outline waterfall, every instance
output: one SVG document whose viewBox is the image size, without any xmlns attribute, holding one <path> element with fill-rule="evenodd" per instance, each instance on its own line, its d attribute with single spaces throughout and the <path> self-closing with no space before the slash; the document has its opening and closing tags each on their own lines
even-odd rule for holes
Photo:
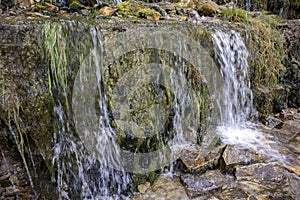
<svg viewBox="0 0 300 200">
<path fill-rule="evenodd" d="M 107 108 L 107 100 L 103 85 L 103 75 L 101 59 L 103 55 L 99 30 L 94 27 L 70 21 L 65 23 L 53 23 L 45 24 L 44 32 L 46 53 L 50 63 L 49 70 L 49 86 L 55 102 L 53 109 L 54 117 L 53 122 L 54 132 L 52 141 L 54 145 L 53 149 L 52 162 L 53 167 L 57 169 L 57 173 L 51 178 L 57 182 L 59 195 L 60 199 L 72 199 L 76 198 L 85 199 L 111 199 L 122 198 L 126 200 L 129 187 L 131 181 L 129 175 L 121 167 L 117 170 L 108 167 L 107 162 L 119 162 L 115 157 L 118 153 L 113 146 L 118 144 L 114 141 L 114 132 L 110 124 Z M 68 91 L 69 89 L 68 76 L 73 73 L 70 64 L 70 56 L 73 52 L 67 50 L 69 44 L 74 45 L 68 36 L 69 32 L 73 32 L 76 38 L 82 30 L 90 30 L 89 34 L 85 35 L 86 39 L 83 43 L 77 38 L 79 55 L 75 54 L 81 65 L 86 67 L 83 70 L 79 70 L 76 81 L 80 87 L 73 90 L 83 92 L 75 99 L 70 107 L 71 99 Z M 78 130 L 83 131 L 81 137 L 79 132 L 74 132 L 74 123 L 82 125 L 77 121 L 82 119 L 73 116 L 75 108 L 79 109 L 84 114 L 80 117 L 86 117 L 90 115 L 97 121 L 93 124 L 86 124 Z M 91 92 L 88 88 L 84 88 L 86 80 L 85 71 L 87 67 L 96 71 L 89 71 L 96 76 L 93 82 L 97 94 Z M 95 113 L 87 107 L 90 103 L 99 108 L 101 112 Z M 84 141 L 87 137 L 90 138 L 89 142 Z M 101 151 L 96 151 L 93 149 L 101 149 Z M 94 96 L 90 98 L 86 94 Z"/>
<path fill-rule="evenodd" d="M 266 145 L 266 139 L 248 119 L 253 111 L 253 96 L 248 75 L 248 50 L 239 33 L 233 30 L 225 32 L 218 30 L 212 34 L 215 56 L 219 68 L 213 64 L 213 58 L 205 60 L 205 56 L 200 59 L 193 55 L 206 54 L 202 47 L 200 49 L 197 42 L 189 40 L 179 34 L 169 34 L 163 31 L 151 32 L 147 29 L 129 31 L 103 39 L 100 30 L 95 26 L 71 22 L 45 24 L 44 30 L 46 57 L 49 62 L 49 86 L 54 102 L 53 110 L 54 114 L 53 154 L 49 156 L 57 173 L 52 175 L 57 183 L 61 200 L 79 198 L 84 199 L 126 199 L 130 195 L 132 182 L 131 173 L 145 174 L 162 169 L 171 164 L 169 160 L 175 160 L 181 149 L 187 146 L 197 146 L 204 154 L 212 149 L 215 136 L 205 135 L 208 121 L 219 114 L 220 120 L 217 124 L 217 131 L 224 143 L 236 144 L 245 148 L 250 148 L 274 157 L 279 153 Z M 211 95 L 215 97 L 215 105 L 219 111 L 211 114 Z M 157 48 L 155 41 L 166 49 Z M 72 58 L 77 66 L 78 70 L 71 64 Z M 169 40 L 163 40 L 167 34 Z M 70 85 L 69 78 L 74 80 Z"/>
<path fill-rule="evenodd" d="M 52 154 L 48 155 L 51 159 L 51 163 L 57 172 L 52 178 L 56 181 L 61 199 L 72 199 L 76 198 L 87 199 L 126 199 L 130 193 L 133 180 L 131 174 L 136 173 L 147 177 L 147 173 L 155 173 L 170 166 L 172 161 L 176 160 L 181 148 L 192 145 L 201 144 L 210 144 L 210 140 L 204 141 L 205 131 L 210 111 L 210 101 L 208 89 L 198 69 L 200 69 L 210 74 L 211 69 L 213 60 L 197 42 L 180 34 L 171 35 L 165 31 L 159 30 L 154 33 L 146 29 L 128 31 L 105 37 L 98 28 L 92 25 L 71 21 L 46 23 L 43 32 L 46 51 L 46 57 L 49 62 L 48 79 L 50 92 L 54 100 L 53 113 L 54 128 Z M 203 53 L 202 63 L 195 56 L 199 53 Z"/>
<path fill-rule="evenodd" d="M 251 0 L 246 0 L 246 9 L 247 11 L 251 11 Z"/>
<path fill-rule="evenodd" d="M 213 36 L 213 40 L 215 48 L 216 59 L 220 66 L 220 73 L 224 80 L 224 85 L 223 92 L 224 92 L 221 96 L 223 102 L 219 103 L 224 105 L 224 110 L 220 111 L 222 123 L 228 125 L 234 125 L 246 122 L 247 118 L 251 114 L 252 106 L 253 96 L 252 92 L 250 88 L 250 82 L 248 78 L 248 65 L 247 61 L 248 57 L 248 51 L 241 37 L 237 32 L 232 30 L 228 33 L 221 31 L 216 31 Z"/>
<path fill-rule="evenodd" d="M 218 30 L 213 34 L 213 39 L 215 55 L 215 58 L 220 67 L 220 73 L 224 80 L 224 84 L 222 89 L 222 93 L 216 101 L 219 108 L 220 116 L 221 119 L 218 128 L 217 126 L 217 131 L 224 143 L 237 145 L 239 147 L 256 151 L 264 155 L 272 160 L 278 160 L 284 162 L 284 157 L 274 147 L 274 142 L 267 140 L 263 134 L 258 128 L 258 124 L 250 121 L 249 119 L 255 111 L 253 107 L 253 97 L 248 72 L 248 64 L 247 60 L 249 54 L 246 46 L 242 38 L 239 33 L 233 30 L 225 32 Z"/>
</svg>

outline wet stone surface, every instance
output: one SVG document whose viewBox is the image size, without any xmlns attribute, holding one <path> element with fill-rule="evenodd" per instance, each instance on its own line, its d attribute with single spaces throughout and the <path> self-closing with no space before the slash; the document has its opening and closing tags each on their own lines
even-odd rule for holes
<svg viewBox="0 0 300 200">
<path fill-rule="evenodd" d="M 138 199 L 169 199 L 164 196 L 169 192 L 175 190 L 182 191 L 188 198 L 177 198 L 177 199 L 218 200 L 246 200 L 275 199 L 298 200 L 300 196 L 299 185 L 300 187 L 299 165 L 299 148 L 300 116 L 297 109 L 287 109 L 272 117 L 281 121 L 283 126 L 277 126 L 272 128 L 266 127 L 262 129 L 266 138 L 276 141 L 278 150 L 286 160 L 281 162 L 275 161 L 271 162 L 268 158 L 254 151 L 240 148 L 234 145 L 219 146 L 206 156 L 201 157 L 200 152 L 194 148 L 190 148 L 184 149 L 180 158 L 181 167 L 182 171 L 175 176 L 180 178 L 180 184 L 177 178 L 170 178 L 163 190 L 157 190 L 154 197 L 147 194 L 148 192 L 153 190 L 155 183 L 147 189 L 146 193 L 136 195 L 133 199 L 138 196 Z M 214 165 L 214 168 L 202 168 L 209 162 L 218 164 Z M 169 185 L 172 185 L 172 190 L 167 189 Z M 210 162 L 208 158 L 214 155 Z M 207 169 L 203 171 L 194 169 Z M 186 190 L 180 190 L 183 186 Z"/>
<path fill-rule="evenodd" d="M 198 176 L 187 174 L 181 176 L 181 179 L 186 188 L 188 196 L 192 198 L 200 196 L 204 198 L 207 198 L 211 196 L 218 189 L 222 187 L 222 186 L 226 181 L 226 179 L 224 175 L 218 170 L 214 170 L 206 173 L 202 175 Z"/>
</svg>

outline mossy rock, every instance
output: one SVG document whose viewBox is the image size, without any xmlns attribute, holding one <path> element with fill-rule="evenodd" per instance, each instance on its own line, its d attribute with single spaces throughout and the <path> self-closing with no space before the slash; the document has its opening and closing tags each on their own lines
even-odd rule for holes
<svg viewBox="0 0 300 200">
<path fill-rule="evenodd" d="M 153 9 L 145 8 L 143 9 L 139 9 L 137 12 L 137 16 L 141 18 L 144 18 L 157 21 L 160 18 L 161 14 Z"/>
<path fill-rule="evenodd" d="M 198 10 L 198 13 L 203 16 L 207 16 L 212 17 L 218 14 L 218 8 L 217 4 L 216 7 L 213 3 L 209 2 L 207 3 L 206 3 L 200 6 Z"/>
<path fill-rule="evenodd" d="M 132 16 L 136 16 L 136 13 L 141 9 L 145 9 L 145 6 L 141 3 L 137 1 L 131 0 L 127 1 L 125 1 L 117 5 L 118 11 L 119 14 L 125 17 Z"/>
</svg>

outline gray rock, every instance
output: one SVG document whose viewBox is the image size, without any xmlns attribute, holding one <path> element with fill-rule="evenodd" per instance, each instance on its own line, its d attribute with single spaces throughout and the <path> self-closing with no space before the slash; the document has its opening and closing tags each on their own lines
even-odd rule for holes
<svg viewBox="0 0 300 200">
<path fill-rule="evenodd" d="M 183 183 L 186 189 L 188 195 L 192 198 L 200 196 L 204 199 L 207 199 L 213 195 L 215 191 L 216 190 L 220 188 L 226 183 L 226 179 L 224 175 L 218 170 L 212 170 L 214 171 L 209 171 L 204 174 L 197 176 L 198 175 L 186 174 L 181 176 L 181 180 Z"/>
<path fill-rule="evenodd" d="M 280 199 L 293 199 L 293 194 L 291 186 L 290 188 L 289 178 L 283 168 L 277 163 L 260 163 L 247 166 L 237 167 L 235 175 L 238 182 L 240 188 L 245 192 L 253 195 L 257 198 Z"/>
</svg>

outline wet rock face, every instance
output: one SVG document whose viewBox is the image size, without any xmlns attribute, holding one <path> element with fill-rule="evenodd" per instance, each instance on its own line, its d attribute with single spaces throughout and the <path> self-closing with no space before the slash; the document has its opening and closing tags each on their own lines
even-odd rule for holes
<svg viewBox="0 0 300 200">
<path fill-rule="evenodd" d="M 284 78 L 285 83 L 289 86 L 288 106 L 291 107 L 299 107 L 300 105 L 300 49 L 300 20 L 291 20 L 293 21 L 288 21 L 283 24 L 281 24 L 277 27 L 283 31 L 284 35 L 284 39 L 285 57 L 283 61 L 283 63 L 287 69 Z"/>
<path fill-rule="evenodd" d="M 0 55 L 1 85 L 5 90 L 5 95 L 1 97 L 0 118 L 7 127 L 11 124 L 13 130 L 21 129 L 16 140 L 11 138 L 12 146 L 16 147 L 16 143 L 20 143 L 22 136 L 26 135 L 25 146 L 25 155 L 27 162 L 31 162 L 30 154 L 36 167 L 41 169 L 42 173 L 37 173 L 33 179 L 41 186 L 37 191 L 43 191 L 43 186 L 47 188 L 51 177 L 56 177 L 56 168 L 53 164 L 54 147 L 57 143 L 57 137 L 62 137 L 63 146 L 67 143 L 66 138 L 75 143 L 80 140 L 73 130 L 63 134 L 57 134 L 59 129 L 59 113 L 54 112 L 56 103 L 60 103 L 61 108 L 65 111 L 62 117 L 67 119 L 66 99 L 58 88 L 49 89 L 48 69 L 50 65 L 49 60 L 56 62 L 48 57 L 43 46 L 45 42 L 43 32 L 47 22 L 38 20 L 19 22 L 8 20 L 0 21 Z M 132 105 L 132 119 L 144 126 L 142 134 L 146 134 L 152 131 L 151 122 L 152 118 L 157 116 L 150 113 L 152 105 L 156 103 L 156 96 L 169 112 L 170 105 L 174 104 L 176 99 L 165 93 L 166 89 L 158 85 L 147 83 L 147 85 L 138 85 L 142 88 L 136 91 L 129 97 L 136 101 Z M 90 31 L 89 26 L 83 22 L 66 21 L 61 23 L 65 25 L 61 29 L 62 33 L 60 37 L 63 45 L 59 46 L 62 54 L 64 49 L 68 49 L 66 56 L 69 61 L 67 76 L 71 86 L 79 66 L 79 55 L 83 54 L 82 44 L 86 44 L 85 48 L 89 50 L 90 41 L 86 33 Z M 99 20 L 96 25 L 107 40 L 113 34 L 136 26 L 145 27 L 152 27 L 166 26 L 165 22 L 161 25 L 148 21 L 133 22 L 119 20 L 115 23 Z M 190 139 L 196 141 L 199 136 L 199 144 L 203 139 L 199 126 L 202 127 L 200 121 L 205 119 L 208 114 L 202 107 L 207 98 L 200 102 L 199 98 L 195 98 L 195 106 L 188 108 L 190 113 L 198 112 L 194 116 L 186 116 L 184 126 L 188 126 L 190 132 L 197 132 L 197 136 Z M 118 139 L 121 145 L 132 150 L 145 151 L 159 147 L 161 138 L 145 142 L 140 140 L 130 144 L 133 140 L 127 135 L 120 134 Z M 206 47 L 211 49 L 211 45 L 208 32 L 197 26 L 171 23 L 169 27 L 184 31 L 191 37 L 204 42 Z M 117 82 L 127 70 L 120 62 L 125 62 L 125 56 L 123 60 L 119 60 L 106 71 L 107 79 L 107 89 L 114 89 Z M 189 80 L 190 89 L 201 95 L 201 77 L 194 66 L 187 65 L 187 71 L 182 76 Z M 65 162 L 76 170 L 75 156 L 66 149 L 61 155 L 59 162 Z M 163 52 L 161 62 L 166 65 L 170 64 L 167 58 L 168 52 Z M 157 52 L 150 52 L 148 56 L 138 58 L 149 58 L 149 62 L 156 58 Z M 144 105 L 145 100 L 149 105 L 149 116 L 144 117 Z M 127 65 L 134 63 L 134 55 L 127 55 Z M 16 114 L 16 119 L 8 118 L 8 112 Z M 172 66 L 176 67 L 177 60 L 172 58 Z M 191 123 L 195 123 L 196 129 L 190 129 Z M 171 138 L 174 133 L 170 133 L 165 139 Z M 136 59 L 139 65 L 144 61 Z M 75 28 L 71 30 L 68 24 L 69 23 Z M 79 187 L 70 182 L 71 187 Z M 199 107 L 198 111 L 192 107 Z M 42 198 L 48 194 L 41 194 Z M 28 144 L 32 145 L 29 151 Z M 116 121 L 118 114 L 114 115 Z M 56 33 L 48 30 L 48 33 Z M 143 74 L 135 74 L 140 77 Z M 145 124 L 145 118 L 149 121 Z M 172 114 L 166 116 L 171 118 Z M 146 180 L 153 183 L 153 180 Z M 146 53 L 137 51 L 136 53 Z M 167 124 L 171 125 L 170 120 Z"/>
</svg>

